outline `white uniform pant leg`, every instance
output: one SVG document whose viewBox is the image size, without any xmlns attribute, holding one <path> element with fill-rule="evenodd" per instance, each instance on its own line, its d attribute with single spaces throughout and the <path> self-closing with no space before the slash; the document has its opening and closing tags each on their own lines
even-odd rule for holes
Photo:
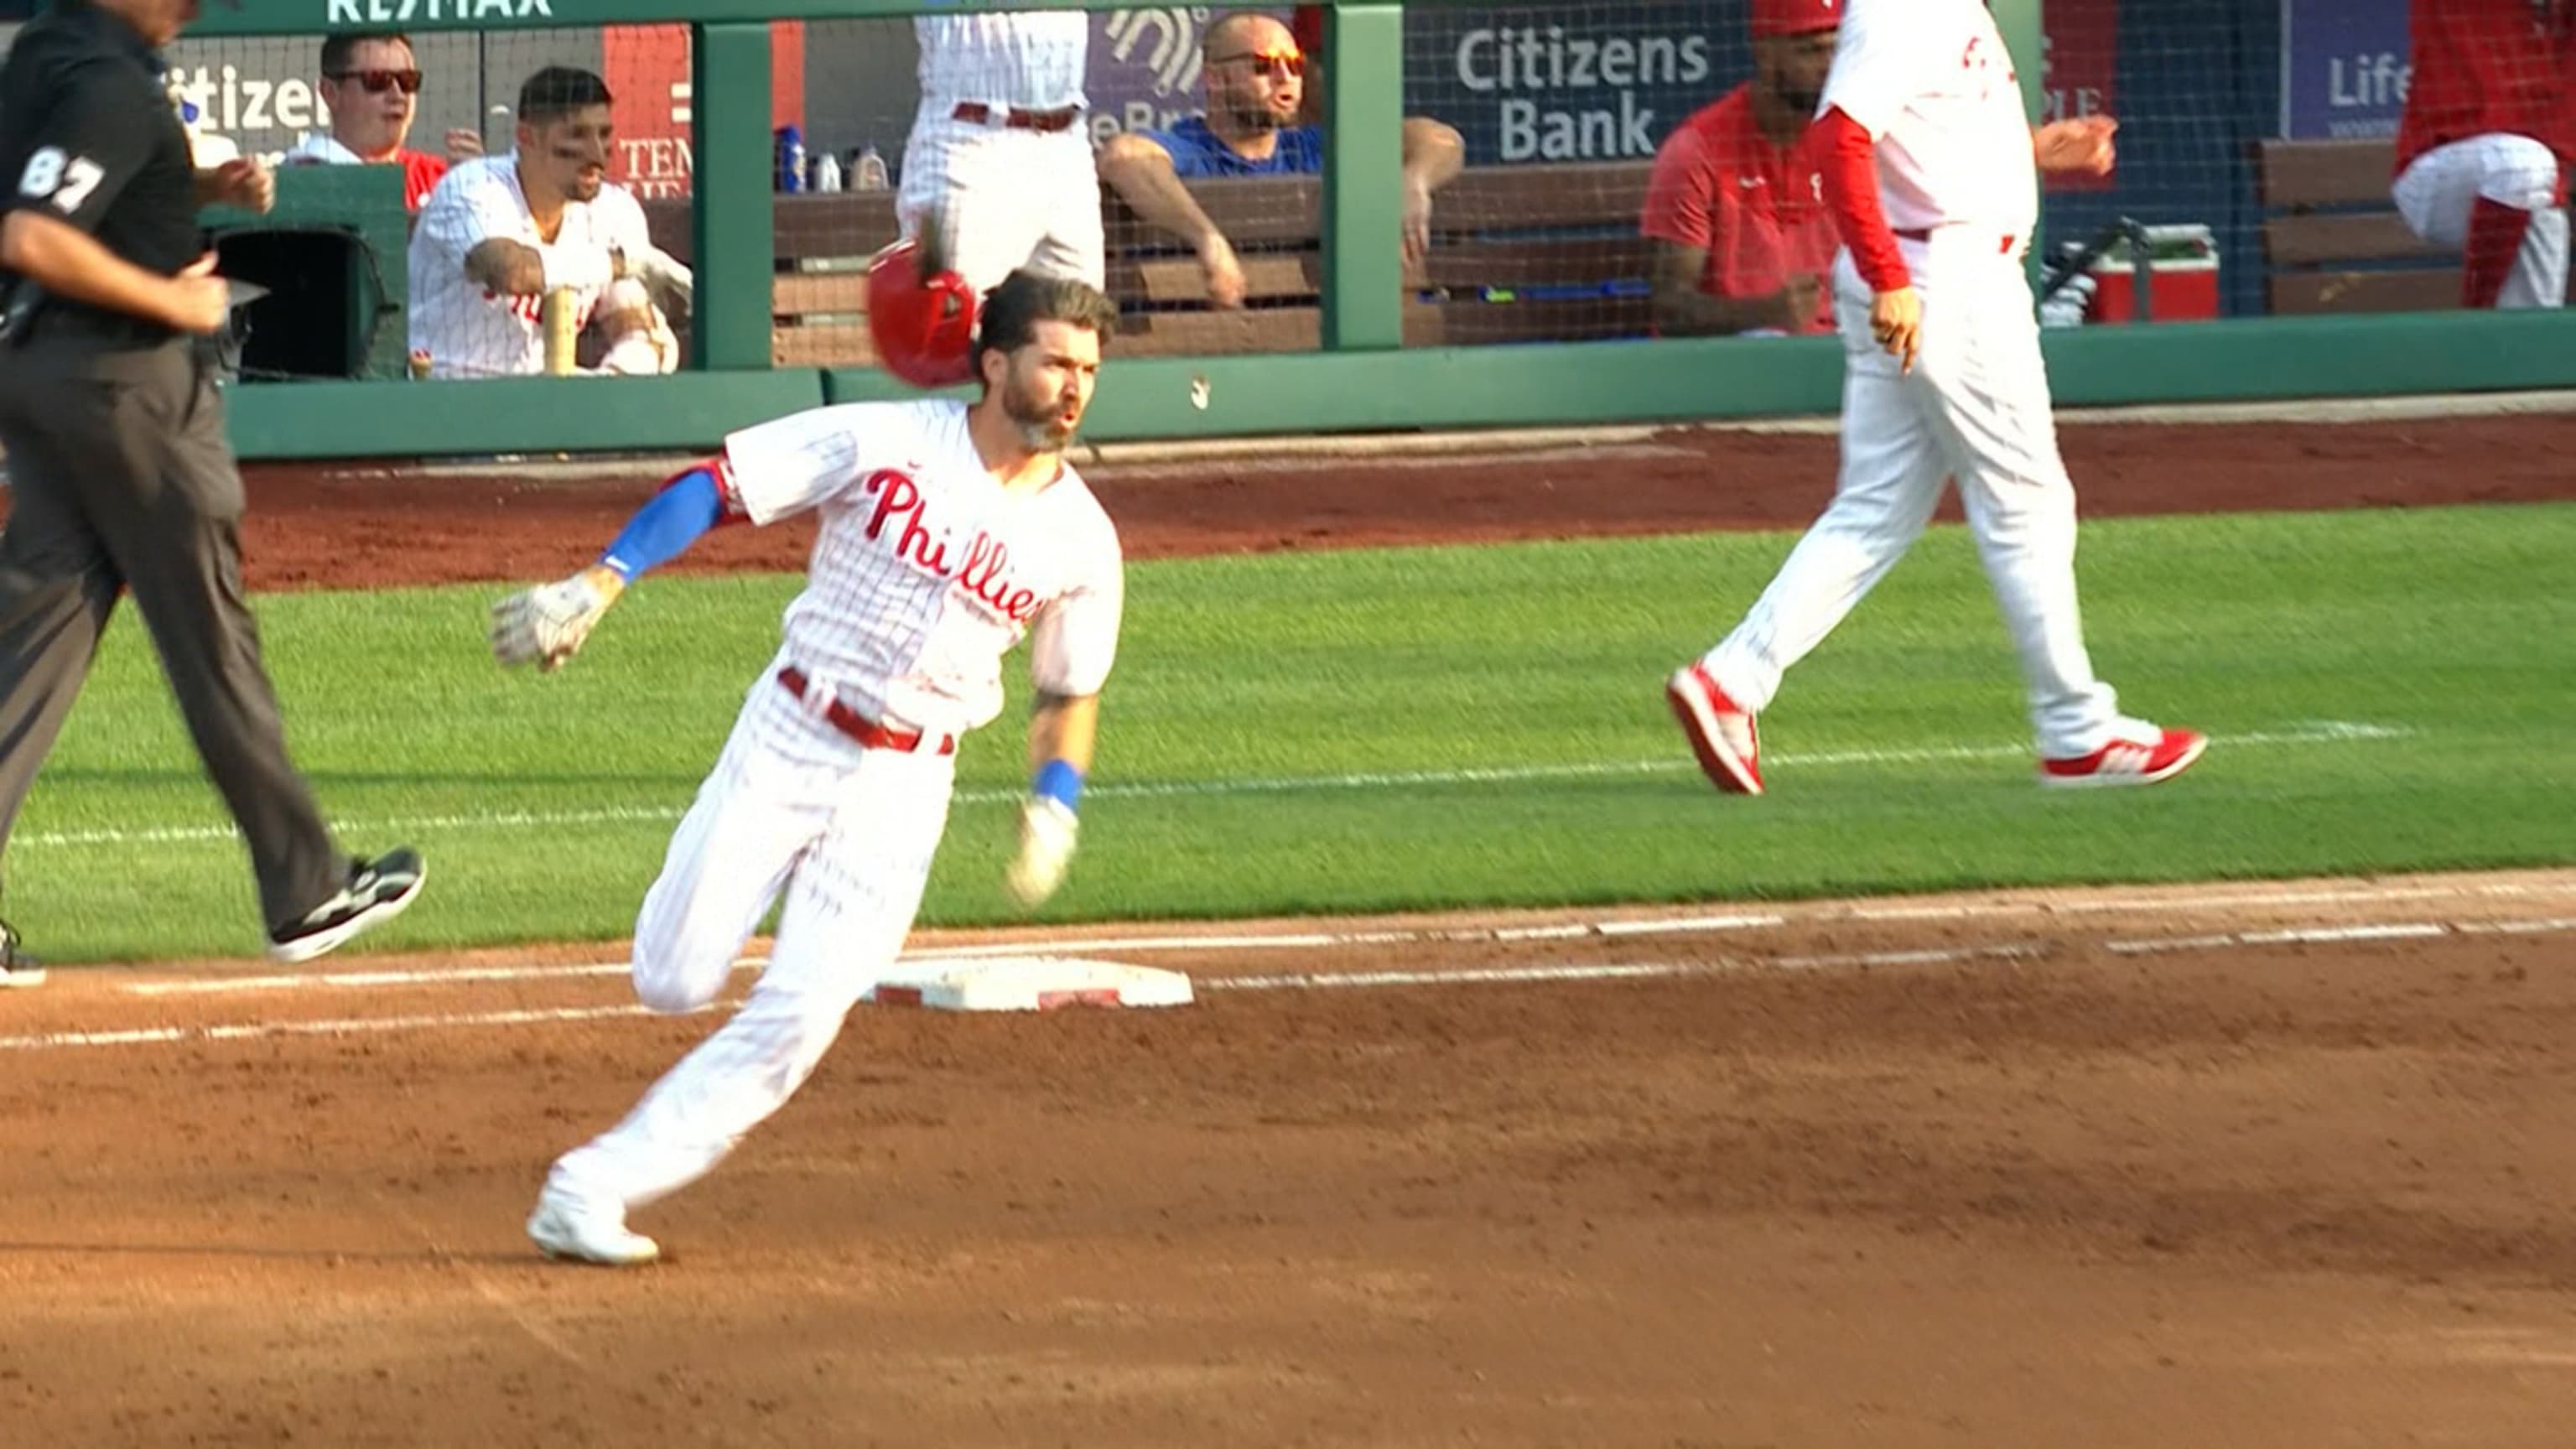
<svg viewBox="0 0 2576 1449">
<path fill-rule="evenodd" d="M 1949 470 L 1916 388 L 1870 334 L 1870 294 L 1845 255 L 1835 268 L 1836 312 L 1846 351 L 1840 466 L 1835 496 L 1737 627 L 1703 658 L 1704 667 L 1733 701 L 1750 712 L 1760 712 L 1774 699 L 1784 674 L 1829 634 L 1919 537 L 1936 507 Z"/>
<path fill-rule="evenodd" d="M 2568 210 L 2556 203 L 2560 164 L 2549 146 L 2533 138 L 2506 133 L 2489 133 L 2453 142 L 2422 153 L 2395 181 L 2391 196 L 2412 231 L 2435 247 L 2464 248 L 2474 203 L 2481 198 L 2534 213 L 2513 269 L 2498 297 L 2498 309 L 2564 307 L 2568 280 L 2570 228 Z"/>
<path fill-rule="evenodd" d="M 916 912 L 945 822 L 954 758 L 868 750 L 830 797 L 830 822 L 797 862 L 769 964 L 735 1016 L 673 1067 L 616 1127 L 557 1161 L 549 1181 L 572 1192 L 632 1209 L 685 1187 L 713 1169 L 749 1131 L 781 1108 L 810 1075 L 838 1034 L 848 1012 L 895 961 Z"/>
<path fill-rule="evenodd" d="M 1032 260 L 1049 231 L 1044 207 L 1034 203 L 1060 184 L 1034 163 L 1029 141 L 1046 138 L 1037 133 L 959 121 L 925 106 L 908 144 L 897 199 L 898 222 L 906 236 L 917 236 L 935 219 L 946 258 L 979 297 Z"/>
<path fill-rule="evenodd" d="M 670 843 L 663 868 L 640 907 L 630 965 L 638 1000 L 657 1012 L 682 1013 L 702 1008 L 721 992 L 744 943 L 770 907 L 803 852 L 829 821 L 827 804 L 804 791 L 806 773 L 777 755 L 762 736 L 757 709 L 747 707 Z"/>
<path fill-rule="evenodd" d="M 1065 131 L 1031 137 L 1041 175 L 1032 179 L 1048 186 L 1047 203 L 1037 208 L 1046 229 L 1029 261 L 1030 269 L 1046 275 L 1079 279 L 1105 291 L 1105 239 L 1100 186 L 1088 129 L 1079 122 Z"/>
<path fill-rule="evenodd" d="M 1964 233 L 1936 238 L 1924 263 L 1969 304 L 1927 321 L 1917 380 L 1961 493 L 1969 525 L 2024 674 L 2038 747 L 2046 757 L 2073 757 L 2091 753 L 2115 736 L 2136 737 L 2149 726 L 2118 714 L 2115 690 L 2095 676 L 2084 641 L 2074 563 L 2077 538 L 2077 499 L 2061 458 L 2031 293 L 2018 259 L 1995 252 L 1993 238 Z"/>
</svg>

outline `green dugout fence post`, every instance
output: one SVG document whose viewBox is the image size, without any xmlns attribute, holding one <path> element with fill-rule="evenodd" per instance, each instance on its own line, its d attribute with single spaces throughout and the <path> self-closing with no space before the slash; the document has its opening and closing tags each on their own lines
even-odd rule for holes
<svg viewBox="0 0 2576 1449">
<path fill-rule="evenodd" d="M 2043 0 L 1991 0 L 1991 11 L 2013 60 L 2027 116 L 2035 125 L 2042 116 L 2045 99 L 2046 48 Z M 2027 254 L 2027 270 L 2035 291 L 2043 274 L 2045 257 L 2045 220 L 2034 224 Z"/>
<path fill-rule="evenodd" d="M 774 233 L 770 24 L 764 21 L 695 24 L 692 50 L 693 296 L 691 323 L 693 366 L 705 370 L 770 368 Z"/>
<path fill-rule="evenodd" d="M 1327 351 L 1386 350 L 1402 346 L 1401 151 L 1403 56 L 1403 6 L 1390 3 L 1337 3 L 1327 18 L 1324 65 L 1327 111 L 1322 201 L 1321 341 Z"/>
</svg>

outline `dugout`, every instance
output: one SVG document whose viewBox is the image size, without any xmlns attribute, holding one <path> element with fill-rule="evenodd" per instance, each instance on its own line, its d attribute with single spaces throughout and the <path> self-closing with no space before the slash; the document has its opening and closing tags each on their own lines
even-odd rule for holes
<svg viewBox="0 0 2576 1449">
<path fill-rule="evenodd" d="M 264 216 L 215 207 L 200 217 L 223 276 L 257 284 L 266 294 L 241 309 L 240 379 L 247 383 L 396 378 L 405 375 L 408 223 L 398 167 L 342 165 L 282 167 L 277 174 L 277 204 Z"/>
</svg>

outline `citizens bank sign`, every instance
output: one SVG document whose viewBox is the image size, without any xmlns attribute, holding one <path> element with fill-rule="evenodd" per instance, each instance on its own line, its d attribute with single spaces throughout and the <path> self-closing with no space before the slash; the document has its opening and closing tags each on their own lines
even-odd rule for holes
<svg viewBox="0 0 2576 1449">
<path fill-rule="evenodd" d="M 1468 9 L 1446 6 L 1408 8 L 1406 54 L 1423 60 L 1407 67 L 1407 114 L 1432 116 L 1457 128 L 1466 141 L 1471 165 L 1647 159 L 1675 124 L 1743 79 L 1750 68 L 1742 18 L 1734 8 L 1703 4 L 1656 6 Z"/>
</svg>

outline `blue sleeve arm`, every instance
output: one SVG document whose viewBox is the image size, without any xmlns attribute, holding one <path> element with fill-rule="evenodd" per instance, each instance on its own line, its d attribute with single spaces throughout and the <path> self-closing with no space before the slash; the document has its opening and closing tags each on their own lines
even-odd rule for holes
<svg viewBox="0 0 2576 1449">
<path fill-rule="evenodd" d="M 676 557 L 723 520 L 727 510 L 726 493 L 713 464 L 700 464 L 674 477 L 634 515 L 598 561 L 627 581 Z"/>
</svg>

